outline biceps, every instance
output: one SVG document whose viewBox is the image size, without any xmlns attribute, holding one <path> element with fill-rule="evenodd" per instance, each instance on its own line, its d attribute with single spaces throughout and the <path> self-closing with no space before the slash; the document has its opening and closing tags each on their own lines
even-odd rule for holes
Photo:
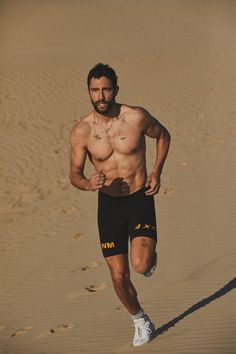
<svg viewBox="0 0 236 354">
<path fill-rule="evenodd" d="M 154 117 L 150 117 L 148 124 L 146 128 L 146 135 L 152 138 L 159 139 L 165 139 L 169 137 L 169 133 L 165 127 L 155 118 Z"/>
<path fill-rule="evenodd" d="M 157 139 L 161 138 L 161 137 L 164 133 L 164 128 L 157 122 L 154 123 L 156 124 L 152 124 L 148 125 L 147 129 L 146 130 L 146 135 L 152 138 L 156 138 Z"/>
<path fill-rule="evenodd" d="M 87 152 L 85 148 L 83 147 L 78 147 L 76 148 L 77 149 L 73 148 L 71 150 L 70 167 L 71 173 L 82 173 L 84 169 L 86 158 Z"/>
</svg>

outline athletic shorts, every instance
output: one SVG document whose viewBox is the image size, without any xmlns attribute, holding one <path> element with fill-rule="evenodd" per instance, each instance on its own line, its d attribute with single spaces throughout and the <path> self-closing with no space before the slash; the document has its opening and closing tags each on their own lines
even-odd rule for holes
<svg viewBox="0 0 236 354">
<path fill-rule="evenodd" d="M 119 254 L 128 253 L 128 245 L 129 239 L 131 240 L 136 237 L 145 236 L 157 240 L 156 222 L 154 197 L 145 195 L 145 188 L 143 188 L 127 196 L 117 197 L 107 195 L 101 192 L 98 193 L 98 224 L 101 247 L 104 258 L 105 257 L 111 256 Z"/>
</svg>

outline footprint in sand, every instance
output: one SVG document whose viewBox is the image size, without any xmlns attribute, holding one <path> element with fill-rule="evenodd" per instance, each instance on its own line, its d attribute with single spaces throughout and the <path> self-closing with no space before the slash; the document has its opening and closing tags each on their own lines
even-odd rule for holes
<svg viewBox="0 0 236 354">
<path fill-rule="evenodd" d="M 69 208 L 64 208 L 60 209 L 61 212 L 66 214 L 67 213 L 72 213 L 76 211 L 77 209 L 74 207 L 67 207 Z"/>
<path fill-rule="evenodd" d="M 40 333 L 35 337 L 40 338 L 48 336 L 52 334 L 55 334 L 65 332 L 75 327 L 73 323 L 72 322 L 60 324 L 57 327 L 51 328 Z"/>
<path fill-rule="evenodd" d="M 94 268 L 100 265 L 99 264 L 98 262 L 90 262 L 92 263 L 82 265 L 80 268 L 76 269 L 70 269 L 63 272 L 62 274 L 65 275 L 73 273 L 77 273 L 81 271 L 86 271 Z"/>
<path fill-rule="evenodd" d="M 102 283 L 96 286 L 95 285 L 91 285 L 85 288 L 86 291 L 92 293 L 90 292 L 94 293 L 92 292 L 98 292 L 106 288 L 106 284 L 107 283 L 103 282 Z"/>
<path fill-rule="evenodd" d="M 71 321 L 70 323 L 66 323 L 58 325 L 56 328 L 52 328 L 50 329 L 50 333 L 64 332 L 73 328 L 74 328 L 74 325 Z"/>
<path fill-rule="evenodd" d="M 55 231 L 51 231 L 53 232 L 45 233 L 45 236 L 49 237 L 53 237 L 57 235 L 57 232 Z"/>
<path fill-rule="evenodd" d="M 164 189 L 163 187 L 162 194 L 165 195 L 174 193 L 174 189 L 170 187 L 165 187 Z"/>
<path fill-rule="evenodd" d="M 101 291 L 105 289 L 107 286 L 106 282 L 102 282 L 102 283 L 95 285 L 91 285 L 79 290 L 72 292 L 68 293 L 66 296 L 67 299 L 72 300 L 84 295 L 91 294 L 93 294 Z"/>
<path fill-rule="evenodd" d="M 82 233 L 76 233 L 73 237 L 73 239 L 77 240 L 82 239 L 86 236 Z"/>
<path fill-rule="evenodd" d="M 80 268 L 82 269 L 80 270 L 85 271 L 96 267 L 100 264 L 98 262 L 91 262 L 90 264 L 84 265 Z"/>
<path fill-rule="evenodd" d="M 34 327 L 28 326 L 24 328 L 22 328 L 18 330 L 9 336 L 12 337 L 20 335 L 26 334 Z"/>
<path fill-rule="evenodd" d="M 5 248 L 0 249 L 0 252 L 6 252 L 15 247 L 15 244 L 13 244 Z"/>
</svg>

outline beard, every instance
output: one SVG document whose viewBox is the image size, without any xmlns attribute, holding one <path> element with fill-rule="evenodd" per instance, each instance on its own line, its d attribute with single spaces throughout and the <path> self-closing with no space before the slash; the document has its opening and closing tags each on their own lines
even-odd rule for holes
<svg viewBox="0 0 236 354">
<path fill-rule="evenodd" d="M 110 101 L 102 100 L 95 102 L 91 100 L 91 102 L 96 112 L 103 115 L 107 115 L 111 110 L 115 102 L 115 97 L 113 97 Z M 105 103 L 103 104 L 107 105 L 103 108 L 99 108 L 99 104 L 101 103 Z"/>
</svg>

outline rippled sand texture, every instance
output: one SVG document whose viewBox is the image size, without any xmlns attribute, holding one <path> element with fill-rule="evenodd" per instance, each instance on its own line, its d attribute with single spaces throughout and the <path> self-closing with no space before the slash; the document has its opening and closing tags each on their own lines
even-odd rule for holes
<svg viewBox="0 0 236 354">
<path fill-rule="evenodd" d="M 76 0 L 9 0 L 0 3 L 0 68 L 1 86 L 0 155 L 1 201 L 0 268 L 0 354 L 13 354 L 149 353 L 170 354 L 235 354 L 236 350 L 235 233 L 235 195 L 236 103 L 235 99 L 236 77 L 236 27 L 236 5 L 235 1 L 165 0 L 88 1 Z M 119 77 L 120 91 L 117 101 L 145 107 L 172 132 L 172 146 L 162 179 L 162 188 L 156 199 L 158 213 L 159 235 L 158 249 L 159 269 L 150 280 L 132 272 L 142 305 L 157 325 L 156 337 L 149 345 L 136 349 L 131 347 L 133 328 L 130 318 L 115 296 L 108 271 L 99 248 L 96 221 L 97 193 L 81 192 L 71 186 L 68 179 L 69 153 L 69 133 L 73 124 L 91 109 L 86 87 L 87 71 L 98 62 L 108 63 L 116 69 Z M 149 170 L 155 157 L 155 142 L 147 140 Z M 87 166 L 86 172 L 91 174 L 92 166 Z"/>
</svg>

